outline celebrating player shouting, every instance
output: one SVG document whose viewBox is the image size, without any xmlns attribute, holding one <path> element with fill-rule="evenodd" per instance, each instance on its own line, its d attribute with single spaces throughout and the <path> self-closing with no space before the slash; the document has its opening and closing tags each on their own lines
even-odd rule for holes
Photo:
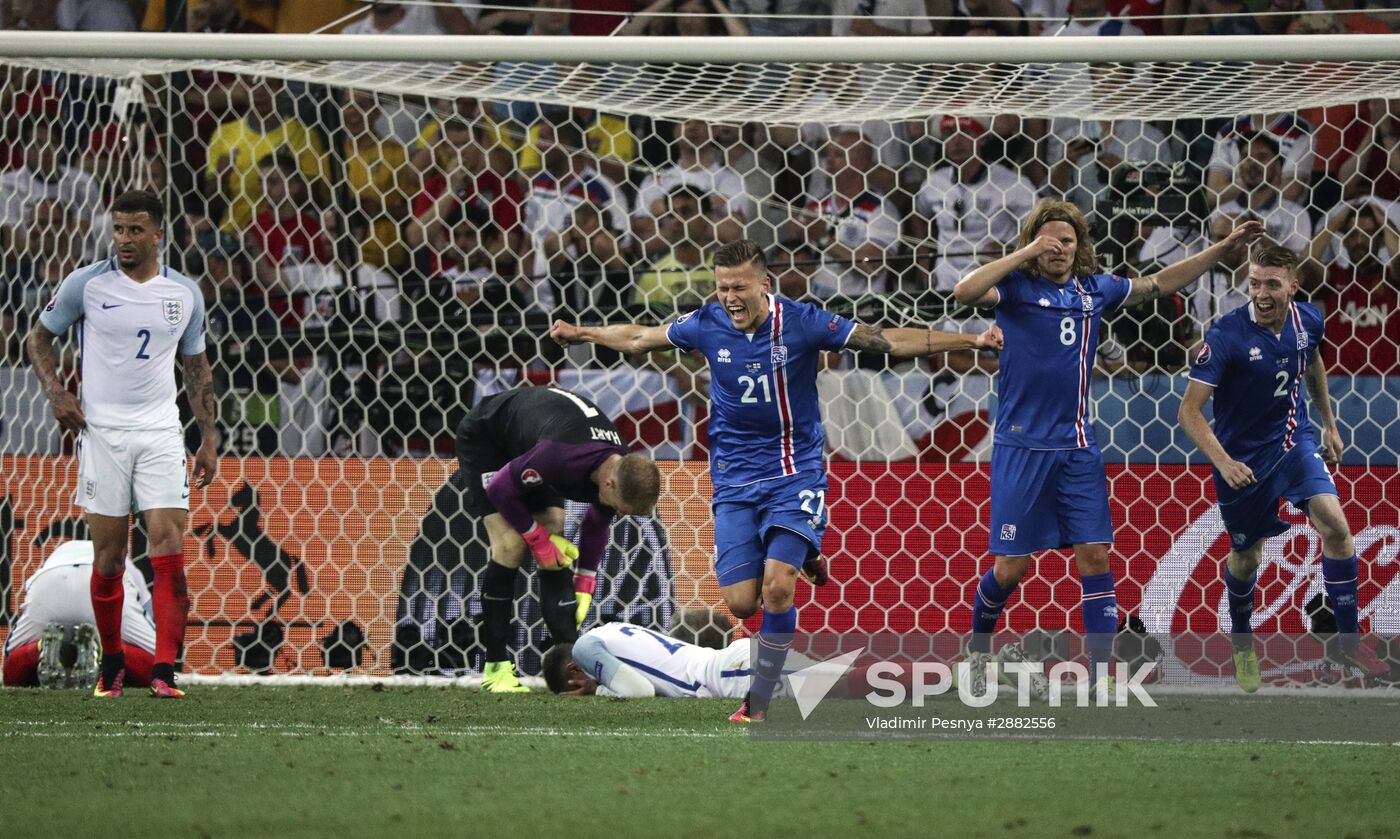
<svg viewBox="0 0 1400 839">
<path fill-rule="evenodd" d="M 1323 582 L 1341 635 L 1339 657 L 1372 677 L 1390 670 L 1359 637 L 1357 593 L 1358 564 L 1353 539 L 1327 465 L 1340 461 L 1342 442 L 1331 407 L 1321 349 L 1324 316 L 1313 306 L 1295 301 L 1299 260 L 1295 253 L 1275 244 L 1257 246 L 1248 266 L 1249 304 L 1224 316 L 1211 327 L 1190 371 L 1190 381 L 1179 412 L 1179 423 L 1212 464 L 1217 499 L 1231 546 L 1224 570 L 1234 645 L 1233 660 L 1237 684 L 1248 693 L 1260 688 L 1259 664 L 1250 633 L 1256 577 L 1264 539 L 1286 532 L 1289 526 L 1277 515 L 1280 497 L 1303 509 L 1323 539 Z M 1317 445 L 1301 386 L 1304 382 L 1323 423 L 1322 452 Z M 1207 424 L 1202 409 L 1214 395 L 1214 430 Z"/>
<path fill-rule="evenodd" d="M 190 486 L 175 390 L 174 357 L 182 355 L 186 391 L 202 437 L 194 463 L 195 487 L 205 487 L 217 473 L 216 399 L 205 351 L 204 302 L 197 283 L 158 261 L 165 207 L 153 193 L 137 190 L 120 195 L 111 206 L 113 241 L 117 256 L 77 270 L 64 279 L 27 339 L 29 357 L 62 428 L 79 433 L 79 483 L 76 504 L 85 508 L 95 554 L 90 595 L 104 657 L 95 694 L 106 697 L 121 696 L 125 665 L 122 646 L 123 578 L 131 512 L 144 513 L 154 569 L 153 604 L 157 634 L 150 690 L 155 698 L 183 698 L 174 677 L 174 664 L 183 640 L 189 604 L 184 570 L 183 547 Z M 81 365 L 81 405 L 58 378 L 53 339 L 78 323 Z"/>
<path fill-rule="evenodd" d="M 991 473 L 990 548 L 995 563 L 975 588 L 970 649 L 974 657 L 987 656 L 1001 611 L 1027 571 L 1031 553 L 1072 546 L 1083 592 L 1081 606 L 1091 666 L 1109 664 L 1118 615 L 1107 547 L 1113 540 L 1105 469 L 1089 415 L 1089 383 L 1105 312 L 1183 289 L 1232 248 L 1262 236 L 1262 224 L 1249 221 L 1234 229 L 1226 240 L 1147 277 L 1132 279 L 1097 273 L 1097 262 L 1084 216 L 1069 202 L 1042 200 L 1021 229 L 1018 250 L 968 273 L 954 288 L 954 296 L 964 304 L 995 307 L 996 323 L 1006 332 L 1008 349 L 1001 357 Z M 1003 659 L 1024 657 L 1017 645 L 1002 650 Z M 973 661 L 974 679 L 985 678 L 985 668 Z M 980 694 L 986 686 L 974 683 L 973 691 Z"/>
<path fill-rule="evenodd" d="M 798 621 L 793 601 L 798 570 L 819 557 L 827 519 L 824 441 L 816 382 L 819 353 L 849 348 L 906 357 L 924 356 L 949 350 L 1001 346 L 1000 333 L 994 329 L 977 337 L 915 329 L 882 329 L 858 324 L 817 307 L 772 295 L 763 250 L 749 239 L 722 246 L 713 257 L 718 299 L 663 326 L 620 325 L 587 329 L 556 320 L 551 335 L 564 346 L 589 341 L 631 354 L 666 347 L 702 350 L 711 371 L 710 463 L 716 548 L 716 573 L 725 603 L 741 619 L 763 610 L 750 697 L 733 717 L 740 721 L 764 718 Z"/>
</svg>

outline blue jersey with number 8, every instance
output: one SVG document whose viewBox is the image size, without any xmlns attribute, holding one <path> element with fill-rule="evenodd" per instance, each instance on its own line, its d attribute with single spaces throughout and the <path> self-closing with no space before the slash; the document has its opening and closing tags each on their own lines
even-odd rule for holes
<svg viewBox="0 0 1400 839">
<path fill-rule="evenodd" d="M 1131 289 L 1128 279 L 1112 275 L 1075 276 L 1063 285 L 1020 271 L 1012 271 L 997 286 L 996 322 L 1006 335 L 996 385 L 998 401 L 994 443 L 1036 449 L 1070 449 L 1096 446 L 1090 408 L 1089 385 L 1098 349 L 1104 313 L 1121 305 Z"/>
</svg>

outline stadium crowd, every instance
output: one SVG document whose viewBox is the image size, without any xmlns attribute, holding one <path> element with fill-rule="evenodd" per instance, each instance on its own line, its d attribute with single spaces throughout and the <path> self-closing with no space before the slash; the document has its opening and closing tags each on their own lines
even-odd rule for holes
<svg viewBox="0 0 1400 839">
<path fill-rule="evenodd" d="M 591 322 L 673 315 L 703 302 L 715 288 L 710 258 L 717 244 L 747 236 L 769 248 L 777 292 L 866 315 L 895 300 L 952 330 L 975 330 L 949 293 L 961 275 L 1014 246 L 1018 225 L 1038 197 L 1064 197 L 1092 219 L 1106 269 L 1135 277 L 1203 249 L 1245 218 L 1262 220 L 1271 239 L 1305 255 L 1304 291 L 1327 312 L 1328 363 L 1335 373 L 1400 376 L 1400 274 L 1400 99 L 1215 120 L 1090 120 L 950 115 L 900 122 L 781 125 L 665 121 L 518 101 L 439 100 L 198 71 L 182 72 L 134 97 L 123 83 L 8 66 L 0 91 L 0 246 L 5 270 L 0 329 L 4 364 L 23 364 L 19 338 L 68 271 L 108 254 L 105 204 L 129 184 L 146 185 L 169 196 L 168 262 L 202 281 L 210 314 L 215 372 L 224 377 L 239 427 L 225 437 L 233 451 L 275 453 L 288 447 L 272 418 L 284 384 L 316 394 L 311 416 L 327 431 L 320 450 L 336 453 L 425 453 L 450 449 L 450 428 L 479 395 L 560 362 L 544 331 L 556 314 Z M 1073 0 L 1013 0 L 655 0 L 591 0 L 445 5 L 339 0 L 61 0 L 54 4 L 4 0 L 0 24 L 9 29 L 556 35 L 843 35 L 1016 36 L 1391 32 L 1400 22 L 1394 1 L 1353 5 L 1332 0 Z M 1185 292 L 1120 314 L 1100 363 L 1105 374 L 1177 372 L 1211 321 L 1245 303 L 1242 262 L 1213 272 Z M 622 359 L 604 350 L 572 358 L 585 366 L 658 369 L 688 395 L 703 396 L 704 378 L 689 358 Z M 804 96 L 832 97 L 857 69 L 829 68 Z M 953 353 L 948 369 L 994 373 L 996 357 Z M 550 65 L 500 64 L 497 73 L 557 74 Z M 940 362 L 907 363 L 933 376 L 937 399 Z"/>
</svg>

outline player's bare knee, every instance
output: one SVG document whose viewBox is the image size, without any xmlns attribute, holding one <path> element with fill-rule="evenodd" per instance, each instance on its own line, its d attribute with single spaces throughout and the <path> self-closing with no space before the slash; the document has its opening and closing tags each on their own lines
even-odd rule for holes
<svg viewBox="0 0 1400 839">
<path fill-rule="evenodd" d="M 994 564 L 993 573 L 997 583 L 1005 589 L 1018 584 L 1028 572 L 1030 557 L 1026 556 L 996 556 Z"/>
<path fill-rule="evenodd" d="M 1319 533 L 1323 543 L 1323 551 L 1326 556 L 1340 559 L 1350 557 L 1355 551 L 1354 542 L 1350 528 L 1338 505 L 1333 504 L 1328 506 L 1316 505 L 1321 509 L 1313 510 L 1312 523 Z"/>
<path fill-rule="evenodd" d="M 1109 569 L 1109 557 L 1108 546 L 1101 544 L 1082 544 L 1074 547 L 1077 568 L 1081 576 L 1092 576 L 1107 573 Z"/>
<path fill-rule="evenodd" d="M 760 605 L 757 599 L 753 598 L 747 598 L 733 597 L 725 596 L 725 603 L 728 608 L 735 617 L 742 620 L 752 616 L 758 612 Z"/>
<path fill-rule="evenodd" d="M 762 601 L 766 609 L 781 612 L 790 608 L 794 597 L 798 570 L 786 563 L 770 563 L 762 585 Z"/>
<path fill-rule="evenodd" d="M 1355 552 L 1354 540 L 1348 527 L 1343 523 L 1342 527 L 1331 531 L 1322 533 L 1323 551 L 1325 556 L 1337 559 L 1345 559 L 1351 557 Z"/>
<path fill-rule="evenodd" d="M 123 571 L 125 564 L 125 547 L 121 545 L 115 546 L 105 546 L 100 550 L 95 548 L 93 564 L 97 572 L 107 577 L 116 576 Z"/>
<path fill-rule="evenodd" d="M 183 552 L 183 534 L 179 531 L 172 528 L 168 528 L 152 532 L 149 537 L 150 552 L 152 556 L 166 556 Z"/>
<path fill-rule="evenodd" d="M 1227 557 L 1226 563 L 1228 571 L 1237 580 L 1247 580 L 1256 572 L 1261 560 L 1262 548 L 1262 541 L 1242 551 L 1231 551 Z"/>
<path fill-rule="evenodd" d="M 518 569 L 523 562 L 525 550 L 525 544 L 522 540 L 517 544 L 508 541 L 494 542 L 490 545 L 490 561 L 509 569 Z"/>
</svg>

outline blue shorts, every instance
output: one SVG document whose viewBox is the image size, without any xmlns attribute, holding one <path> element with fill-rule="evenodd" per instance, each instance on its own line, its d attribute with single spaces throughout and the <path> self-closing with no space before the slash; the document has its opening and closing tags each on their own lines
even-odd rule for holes
<svg viewBox="0 0 1400 839">
<path fill-rule="evenodd" d="M 716 488 L 713 503 L 715 541 L 715 572 L 721 587 L 763 577 L 767 536 L 773 528 L 784 528 L 801 537 L 810 546 L 808 557 L 819 554 L 828 518 L 825 500 L 828 482 L 825 472 L 804 472 L 793 476 L 754 483 L 746 486 Z"/>
<path fill-rule="evenodd" d="M 1110 544 L 1113 540 L 1107 481 L 1101 452 L 1095 447 L 1063 450 L 1039 450 L 994 444 L 991 471 L 991 496 L 989 553 L 1002 556 L 1020 556 L 1043 550 L 1064 548 L 1077 544 Z"/>
<path fill-rule="evenodd" d="M 1245 550 L 1260 540 L 1285 533 L 1291 526 L 1279 517 L 1279 499 L 1285 499 L 1306 514 L 1308 500 L 1319 495 L 1337 495 L 1337 489 L 1328 467 L 1313 443 L 1302 442 L 1286 453 L 1271 470 L 1262 475 L 1256 472 L 1256 482 L 1240 490 L 1232 490 L 1216 470 L 1213 474 L 1216 493 L 1225 527 L 1234 550 Z"/>
</svg>

